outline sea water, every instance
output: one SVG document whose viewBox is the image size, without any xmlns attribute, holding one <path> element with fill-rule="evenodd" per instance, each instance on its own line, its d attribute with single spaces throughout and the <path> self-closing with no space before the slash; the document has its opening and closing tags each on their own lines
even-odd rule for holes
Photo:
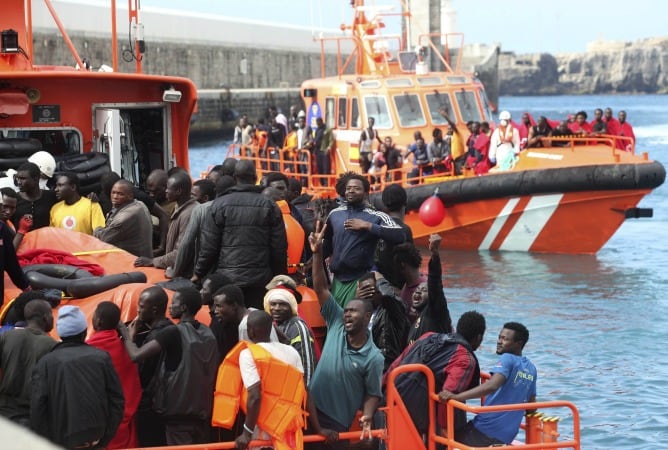
<svg viewBox="0 0 668 450">
<path fill-rule="evenodd" d="M 485 315 L 488 329 L 483 344 L 477 352 L 483 370 L 488 370 L 495 363 L 496 336 L 506 321 L 524 322 L 530 332 L 530 339 L 523 352 L 538 369 L 538 400 L 567 400 L 576 403 L 580 413 L 582 449 L 668 449 L 668 349 L 668 285 L 668 187 L 664 184 L 643 200 L 639 206 L 654 209 L 654 217 L 650 219 L 628 220 L 596 256 L 545 255 L 509 252 L 468 252 L 442 251 L 445 291 L 454 322 L 463 312 L 475 309 Z M 611 107 L 616 115 L 621 108 L 627 112 L 627 121 L 633 125 L 637 140 L 636 149 L 668 166 L 668 97 L 655 95 L 637 96 L 616 96 L 501 97 L 500 110 L 508 109 L 516 121 L 524 111 L 557 119 L 584 109 L 592 117 L 594 108 Z M 193 147 L 190 154 L 192 174 L 199 174 L 209 165 L 220 163 L 224 157 L 225 141 L 221 140 Z M 550 412 L 561 417 L 559 430 L 565 438 L 571 435 L 572 418 L 566 409 Z"/>
</svg>

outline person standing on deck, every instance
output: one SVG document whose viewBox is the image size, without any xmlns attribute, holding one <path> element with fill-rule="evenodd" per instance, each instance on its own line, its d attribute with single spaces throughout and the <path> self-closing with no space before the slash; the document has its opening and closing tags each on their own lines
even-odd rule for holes
<svg viewBox="0 0 668 450">
<path fill-rule="evenodd" d="M 429 248 L 431 255 L 429 266 L 428 278 L 426 282 L 422 282 L 413 293 L 412 306 L 418 315 L 409 333 L 409 344 L 415 342 L 426 332 L 448 333 L 452 332 L 452 324 L 446 298 L 443 291 L 442 276 L 442 271 L 439 248 L 442 239 L 440 235 L 432 233 L 429 237 Z"/>
<path fill-rule="evenodd" d="M 633 128 L 630 123 L 625 120 L 627 116 L 625 111 L 621 110 L 618 114 L 618 118 L 619 128 L 617 135 L 631 138 L 631 141 L 625 140 L 617 140 L 617 147 L 626 151 L 632 151 L 635 143 L 635 137 L 634 133 Z"/>
<path fill-rule="evenodd" d="M 255 185 L 257 178 L 255 167 L 252 161 L 242 160 L 237 163 L 235 170 L 236 185 L 228 189 L 226 194 L 214 200 L 203 226 L 201 240 L 202 244 L 191 281 L 197 282 L 213 269 L 226 275 L 242 288 L 247 306 L 261 309 L 266 285 L 275 275 L 287 273 L 287 236 L 281 211 L 274 201 L 261 194 L 262 187 Z"/>
<path fill-rule="evenodd" d="M 80 195 L 80 184 L 78 176 L 74 173 L 67 173 L 57 175 L 55 190 L 56 196 L 59 201 L 51 208 L 50 217 L 50 226 L 78 231 L 92 236 L 94 229 L 105 226 L 105 221 L 100 204 Z"/>
<path fill-rule="evenodd" d="M 309 388 L 315 404 L 320 425 L 338 432 L 343 432 L 349 429 L 358 409 L 362 409 L 360 424 L 363 430 L 370 430 L 374 414 L 382 397 L 381 380 L 384 362 L 383 356 L 374 343 L 368 329 L 373 307 L 369 300 L 351 299 L 343 309 L 328 289 L 324 265 L 323 244 L 328 225 L 317 224 L 316 231 L 309 236 L 309 242 L 313 255 L 313 283 L 321 309 L 321 313 L 326 322 L 328 335 L 320 359 Z M 348 441 L 339 441 L 329 446 L 319 444 L 311 448 L 348 449 Z"/>
<path fill-rule="evenodd" d="M 56 194 L 52 190 L 40 189 L 40 169 L 35 163 L 27 162 L 20 165 L 15 176 L 15 181 L 19 189 L 19 198 L 16 209 L 12 218 L 12 223 L 19 224 L 24 215 L 32 218 L 32 231 L 50 225 L 50 212 L 52 207 L 57 201 Z"/>
<path fill-rule="evenodd" d="M 490 140 L 489 159 L 496 169 L 501 170 L 509 170 L 513 168 L 520 151 L 520 138 L 519 131 L 512 125 L 510 112 L 504 110 L 499 116 L 500 121 L 498 126 L 493 132 Z"/>
<path fill-rule="evenodd" d="M 344 198 L 343 204 L 330 212 L 327 218 L 327 231 L 325 235 L 324 259 L 331 256 L 329 267 L 333 275 L 332 286 L 332 295 L 340 306 L 345 307 L 348 301 L 354 296 L 358 280 L 373 268 L 376 245 L 381 238 L 391 244 L 399 244 L 405 241 L 406 237 L 402 228 L 394 222 L 391 217 L 368 206 L 367 201 L 370 188 L 369 181 L 362 175 L 348 172 L 339 177 L 336 187 L 337 193 Z"/>
<path fill-rule="evenodd" d="M 373 127 L 375 123 L 375 117 L 368 117 L 368 127 L 361 132 L 358 145 L 359 151 L 359 161 L 360 169 L 363 174 L 368 172 L 371 164 L 371 158 L 374 148 L 374 144 L 377 140 L 378 144 L 382 143 L 377 132 Z"/>
<path fill-rule="evenodd" d="M 484 406 L 490 406 L 534 402 L 536 397 L 537 369 L 527 357 L 522 356 L 522 351 L 529 338 L 529 332 L 525 326 L 516 322 L 507 322 L 498 336 L 496 352 L 501 357 L 490 371 L 491 379 L 477 387 L 457 394 L 446 390 L 439 393 L 439 401 L 446 402 L 451 399 L 463 402 L 470 399 L 485 397 Z M 474 447 L 502 445 L 510 444 L 517 434 L 524 414 L 523 410 L 496 412 L 479 414 L 462 429 L 455 433 L 455 440 Z"/>
<path fill-rule="evenodd" d="M 329 176 L 331 173 L 331 153 L 334 147 L 335 142 L 332 130 L 326 126 L 324 121 L 320 116 L 316 120 L 317 127 L 314 131 L 313 146 L 316 158 L 317 173 L 320 175 Z M 320 186 L 328 186 L 328 178 L 320 178 Z"/>
<path fill-rule="evenodd" d="M 407 194 L 404 188 L 398 184 L 393 184 L 386 187 L 383 191 L 381 196 L 383 204 L 387 210 L 387 214 L 391 217 L 393 221 L 403 229 L 405 236 L 405 242 L 413 243 L 412 231 L 408 225 L 404 222 L 407 203 Z M 393 253 L 395 245 L 382 239 L 378 240 L 375 252 L 374 264 L 378 270 L 391 285 L 399 289 L 403 286 L 405 280 L 402 276 L 396 269 L 393 263 Z"/>
</svg>

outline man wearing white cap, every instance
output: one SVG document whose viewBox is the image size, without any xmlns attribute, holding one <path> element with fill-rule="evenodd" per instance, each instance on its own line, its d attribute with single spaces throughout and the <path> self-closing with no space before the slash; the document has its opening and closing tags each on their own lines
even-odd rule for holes
<svg viewBox="0 0 668 450">
<path fill-rule="evenodd" d="M 500 121 L 498 126 L 492 134 L 490 143 L 489 156 L 490 162 L 495 165 L 497 170 L 509 170 L 513 168 L 515 164 L 517 156 L 520 151 L 520 137 L 518 129 L 514 127 L 511 121 L 511 114 L 507 111 L 503 111 L 499 116 Z"/>
<path fill-rule="evenodd" d="M 104 448 L 115 434 L 123 416 L 124 398 L 120 382 L 114 368 L 109 354 L 85 343 L 88 325 L 82 311 L 76 306 L 67 305 L 60 308 L 56 326 L 57 331 L 62 340 L 51 352 L 41 358 L 34 369 L 32 377 L 31 418 L 31 429 L 55 443 L 66 448 L 88 449 Z"/>
</svg>

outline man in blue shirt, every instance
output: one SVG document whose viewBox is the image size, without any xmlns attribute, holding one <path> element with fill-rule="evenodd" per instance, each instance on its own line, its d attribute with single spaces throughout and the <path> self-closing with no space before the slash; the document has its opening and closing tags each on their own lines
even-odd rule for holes
<svg viewBox="0 0 668 450">
<path fill-rule="evenodd" d="M 339 432 L 348 431 L 358 409 L 362 409 L 360 424 L 364 430 L 370 430 L 373 416 L 382 397 L 381 380 L 384 364 L 384 359 L 379 349 L 375 346 L 368 330 L 373 307 L 370 301 L 357 299 L 350 300 L 344 310 L 335 300 L 328 288 L 326 276 L 323 265 L 322 244 L 327 225 L 322 226 L 318 222 L 315 232 L 308 237 L 313 255 L 313 283 L 321 308 L 321 313 L 327 324 L 327 337 L 321 357 L 309 386 L 309 390 L 315 404 L 319 421 L 321 426 Z M 322 448 L 335 449 L 348 449 L 348 441 L 339 441 Z"/>
<path fill-rule="evenodd" d="M 458 394 L 443 390 L 439 395 L 439 400 L 443 402 L 452 399 L 462 402 L 475 398 L 486 397 L 484 406 L 490 406 L 531 402 L 535 402 L 536 392 L 537 370 L 528 358 L 522 356 L 522 350 L 529 338 L 529 332 L 525 326 L 516 322 L 505 323 L 499 335 L 497 343 L 497 354 L 501 355 L 497 363 L 490 371 L 492 376 L 490 380 L 479 386 Z M 509 411 L 479 414 L 463 428 L 456 433 L 455 437 L 458 442 L 477 447 L 511 443 L 516 436 L 524 414 L 522 410 Z"/>
</svg>

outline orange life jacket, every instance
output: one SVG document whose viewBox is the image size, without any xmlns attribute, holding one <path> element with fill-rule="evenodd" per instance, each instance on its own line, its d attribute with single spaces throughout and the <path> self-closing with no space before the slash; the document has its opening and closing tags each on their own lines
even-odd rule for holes
<svg viewBox="0 0 668 450">
<path fill-rule="evenodd" d="M 212 426 L 229 428 L 233 426 L 240 406 L 246 413 L 247 392 L 243 385 L 239 365 L 239 356 L 242 350 L 249 349 L 256 364 L 260 378 L 262 398 L 257 425 L 272 437 L 273 446 L 276 450 L 303 449 L 304 410 L 306 399 L 306 393 L 302 374 L 294 367 L 275 358 L 262 346 L 241 340 L 227 355 L 218 370 L 214 398 L 212 420 Z"/>
<path fill-rule="evenodd" d="M 283 200 L 276 202 L 280 209 L 284 220 L 286 231 L 288 245 L 287 249 L 288 257 L 288 273 L 291 274 L 297 272 L 297 265 L 300 263 L 304 247 L 305 239 L 305 233 L 302 227 L 297 220 L 292 217 L 287 201 Z"/>
</svg>

